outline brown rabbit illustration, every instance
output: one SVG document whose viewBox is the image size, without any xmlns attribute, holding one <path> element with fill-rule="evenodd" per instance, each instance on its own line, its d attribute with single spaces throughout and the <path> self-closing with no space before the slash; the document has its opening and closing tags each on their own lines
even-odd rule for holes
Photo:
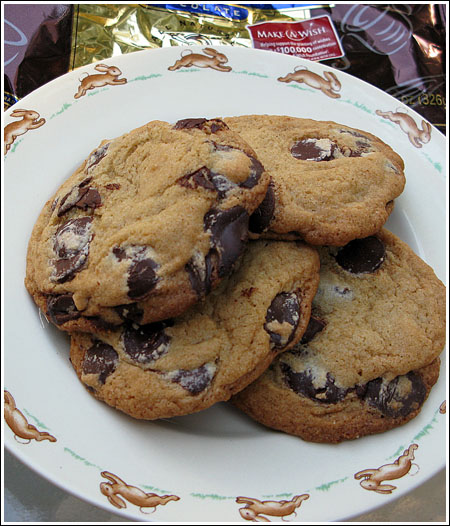
<svg viewBox="0 0 450 526">
<path fill-rule="evenodd" d="M 332 98 L 340 98 L 341 94 L 335 93 L 341 89 L 341 84 L 336 76 L 333 72 L 326 71 L 323 73 L 324 77 L 312 72 L 302 66 L 301 68 L 295 68 L 293 73 L 289 73 L 283 77 L 279 77 L 277 81 L 288 83 L 293 81 L 299 83 L 304 83 L 310 87 L 321 91 L 328 96 Z"/>
<path fill-rule="evenodd" d="M 111 482 L 100 482 L 100 490 L 102 494 L 108 497 L 109 502 L 119 509 L 126 508 L 126 503 L 124 499 L 140 508 L 153 508 L 153 512 L 158 505 L 164 505 L 170 501 L 177 501 L 181 498 L 175 495 L 169 495 L 159 496 L 154 493 L 147 493 L 136 487 L 127 484 L 116 475 L 107 471 L 104 471 L 100 474 Z"/>
<path fill-rule="evenodd" d="M 86 74 L 87 76 L 79 80 L 80 84 L 78 91 L 74 96 L 75 100 L 85 95 L 87 91 L 96 88 L 103 87 L 107 85 L 118 85 L 127 83 L 127 78 L 118 78 L 122 73 L 118 67 L 114 66 L 108 66 L 104 64 L 96 64 L 95 69 L 102 73 L 92 75 Z"/>
<path fill-rule="evenodd" d="M 4 417 L 8 425 L 13 432 L 16 440 L 19 437 L 27 441 L 24 443 L 29 443 L 33 439 L 37 441 L 49 440 L 51 442 L 56 442 L 56 438 L 48 433 L 44 432 L 38 431 L 36 427 L 28 423 L 25 417 L 16 407 L 15 401 L 12 395 L 8 391 L 4 390 Z"/>
<path fill-rule="evenodd" d="M 271 522 L 264 515 L 279 517 L 285 517 L 292 514 L 296 515 L 296 511 L 301 505 L 303 501 L 309 498 L 308 494 L 294 496 L 291 500 L 269 501 L 271 500 L 262 501 L 253 498 L 238 496 L 235 501 L 239 504 L 245 504 L 245 506 L 239 509 L 240 515 L 246 520 L 256 522 L 260 521 Z"/>
<path fill-rule="evenodd" d="M 444 400 L 439 407 L 439 410 L 440 414 L 446 414 L 446 401 Z"/>
<path fill-rule="evenodd" d="M 29 130 L 35 129 L 40 127 L 46 122 L 44 118 L 40 118 L 40 114 L 36 111 L 23 109 L 14 109 L 11 114 L 12 117 L 21 117 L 20 121 L 13 122 L 7 125 L 4 129 L 4 154 L 6 154 L 17 137 L 24 134 Z"/>
<path fill-rule="evenodd" d="M 420 148 L 425 144 L 429 142 L 431 137 L 431 125 L 424 120 L 422 120 L 422 128 L 420 129 L 412 117 L 405 112 L 401 111 L 391 112 L 393 111 L 388 111 L 384 112 L 380 110 L 376 110 L 376 114 L 399 125 L 402 131 L 408 135 L 410 141 L 415 147 Z"/>
<path fill-rule="evenodd" d="M 361 479 L 360 484 L 363 488 L 372 491 L 383 494 L 390 494 L 397 487 L 389 484 L 382 484 L 383 481 L 397 479 L 402 477 L 409 472 L 412 465 L 412 460 L 414 460 L 414 451 L 418 448 L 418 444 L 412 444 L 394 463 L 383 465 L 377 469 L 369 469 L 363 470 L 355 474 L 354 478 L 358 480 Z"/>
<path fill-rule="evenodd" d="M 172 66 L 168 67 L 168 70 L 173 71 L 177 70 L 183 67 L 190 67 L 195 66 L 201 68 L 210 68 L 224 72 L 229 72 L 233 68 L 223 65 L 228 62 L 228 58 L 223 54 L 212 48 L 204 48 L 203 51 L 207 56 L 203 55 L 199 53 L 195 53 L 189 49 L 181 53 L 181 58 L 175 62 Z"/>
</svg>

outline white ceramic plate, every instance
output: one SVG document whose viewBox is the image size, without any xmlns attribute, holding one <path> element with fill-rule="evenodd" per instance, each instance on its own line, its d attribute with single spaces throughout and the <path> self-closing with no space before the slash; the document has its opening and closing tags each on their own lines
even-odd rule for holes
<svg viewBox="0 0 450 526">
<path fill-rule="evenodd" d="M 433 127 L 429 141 L 423 132 L 415 145 L 401 126 L 376 112 L 406 113 L 421 131 L 423 118 L 383 92 L 344 73 L 296 58 L 269 52 L 230 47 L 215 48 L 228 60 L 213 70 L 213 61 L 190 62 L 176 70 L 172 67 L 193 48 L 174 47 L 133 53 L 103 61 L 116 69 L 100 72 L 90 65 L 56 79 L 21 100 L 17 105 L 5 112 L 4 125 L 27 122 L 28 115 L 18 114 L 18 109 L 36 112 L 28 130 L 14 139 L 5 158 L 4 194 L 4 388 L 9 394 L 8 413 L 17 419 L 13 427 L 5 424 L 4 441 L 9 450 L 30 467 L 60 487 L 93 504 L 132 520 L 177 521 L 244 521 L 237 497 L 274 502 L 271 508 L 279 510 L 278 518 L 267 513 L 267 505 L 262 512 L 265 519 L 308 522 L 343 520 L 389 502 L 421 484 L 445 466 L 446 428 L 445 424 L 446 368 L 444 357 L 441 376 L 419 416 L 405 426 L 385 433 L 338 445 L 316 445 L 260 426 L 225 402 L 195 415 L 153 422 L 136 421 L 92 398 L 76 378 L 68 359 L 69 344 L 67 336 L 48 324 L 39 314 L 23 285 L 27 244 L 31 230 L 44 203 L 93 148 L 104 138 L 112 138 L 155 118 L 172 122 L 189 117 L 211 117 L 250 114 L 279 114 L 333 121 L 372 132 L 393 147 L 405 160 L 407 184 L 387 225 L 433 267 L 440 280 L 446 278 L 446 221 L 445 138 Z M 355 478 L 356 472 L 393 463 L 413 444 L 418 445 L 410 471 L 394 481 L 392 493 L 384 494 L 364 489 Z M 103 74 L 126 82 L 98 86 L 75 98 L 82 81 L 94 74 Z M 26 441 L 14 434 L 14 426 L 21 422 L 35 427 L 34 437 Z M 286 501 L 291 501 L 301 495 L 295 515 Z M 310 83 L 300 82 L 307 69 Z M 195 52 L 207 57 L 203 47 L 196 47 Z M 101 488 L 117 496 L 109 500 Z M 333 71 L 337 80 L 326 80 Z M 163 505 L 165 495 L 173 496 Z M 287 75 L 291 82 L 279 81 Z M 242 514 L 251 519 L 248 509 Z"/>
</svg>

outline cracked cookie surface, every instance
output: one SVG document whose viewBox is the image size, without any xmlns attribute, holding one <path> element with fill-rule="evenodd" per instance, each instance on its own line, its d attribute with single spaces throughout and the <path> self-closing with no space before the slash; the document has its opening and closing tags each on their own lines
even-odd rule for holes
<svg viewBox="0 0 450 526">
<path fill-rule="evenodd" d="M 154 121 L 110 141 L 103 141 L 46 204 L 35 225 L 29 243 L 25 284 L 37 304 L 51 321 L 63 330 L 97 330 L 129 320 L 147 323 L 178 315 L 213 289 L 231 271 L 244 249 L 248 238 L 248 218 L 263 199 L 269 182 L 267 174 L 251 148 L 219 119 L 185 119 L 174 124 Z"/>
<path fill-rule="evenodd" d="M 248 115 L 223 119 L 231 128 L 239 133 L 254 149 L 272 178 L 272 184 L 261 208 L 251 220 L 253 235 L 283 239 L 302 239 L 313 245 L 331 245 L 342 246 L 353 239 L 366 237 L 375 233 L 383 226 L 393 209 L 395 199 L 403 191 L 405 183 L 403 159 L 387 145 L 371 133 L 332 122 L 273 115 Z"/>
<path fill-rule="evenodd" d="M 180 317 L 145 325 L 127 323 L 117 330 L 100 334 L 73 332 L 71 336 L 71 361 L 81 381 L 95 397 L 136 418 L 147 419 L 165 418 L 199 411 L 221 401 L 225 401 L 260 375 L 280 352 L 287 350 L 298 342 L 305 330 L 310 316 L 311 303 L 317 289 L 319 272 L 319 259 L 316 249 L 303 244 L 261 240 L 251 241 L 237 269 L 201 302 L 193 306 Z"/>
</svg>

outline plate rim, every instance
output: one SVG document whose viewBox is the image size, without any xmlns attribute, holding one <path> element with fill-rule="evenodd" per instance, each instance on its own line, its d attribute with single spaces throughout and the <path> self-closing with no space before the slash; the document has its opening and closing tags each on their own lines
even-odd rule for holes
<svg viewBox="0 0 450 526">
<path fill-rule="evenodd" d="M 135 519 L 139 517 L 127 511 L 123 514 L 112 509 L 107 504 L 83 494 L 79 495 L 77 491 L 58 481 L 37 467 L 31 465 L 29 461 L 25 462 L 19 453 L 19 449 L 11 447 L 9 441 L 5 441 L 5 445 L 9 452 L 41 476 L 64 491 L 105 510 L 117 514 L 122 517 L 132 517 Z M 32 100 L 50 89 L 62 87 L 74 72 L 79 72 L 82 68 L 77 68 L 41 86 L 23 98 L 17 103 L 4 112 L 4 118 L 12 113 L 24 101 Z M 384 97 L 388 97 L 392 100 L 395 100 L 396 104 L 407 108 L 409 112 L 413 112 L 418 118 L 426 120 L 423 116 L 400 101 L 376 87 L 366 82 L 343 71 L 339 71 L 339 75 L 345 75 L 352 83 L 356 82 L 369 87 L 378 92 Z M 208 46 L 207 47 L 219 48 L 230 52 L 231 49 L 252 53 L 264 54 L 274 59 L 274 52 L 243 47 L 223 46 Z M 157 48 L 144 50 L 140 50 L 141 53 L 169 52 L 172 53 L 179 51 L 182 46 L 176 46 L 168 48 Z M 297 57 L 289 56 L 289 59 L 294 59 L 309 65 L 314 64 L 314 66 L 321 70 L 333 69 L 328 66 Z M 418 485 L 416 484 L 409 488 L 402 491 L 398 487 L 398 493 L 391 497 L 390 502 L 403 496 L 425 482 L 425 480 Z M 105 59 L 101 62 L 113 62 L 120 58 L 121 61 L 125 61 L 129 57 L 134 57 L 137 52 L 126 55 L 121 55 Z M 445 137 L 440 130 L 435 127 L 430 123 L 436 136 L 440 137 L 444 145 Z M 445 467 L 446 463 L 428 475 L 427 480 Z M 365 508 L 365 510 L 370 511 L 386 504 L 382 502 L 374 505 L 369 509 Z M 444 174 L 441 174 L 443 183 L 448 187 L 448 182 Z M 355 514 L 344 516 L 348 518 L 356 516 L 362 512 L 359 511 Z M 448 216 L 448 195 L 446 198 L 446 212 Z M 95 64 L 94 62 L 81 67 L 86 68 Z M 447 252 L 447 269 L 448 267 L 448 250 Z M 2 178 L 2 186 L 6 180 Z M 446 376 L 446 383 L 448 380 L 448 373 Z M 448 151 L 446 147 L 447 155 L 448 157 Z"/>
</svg>

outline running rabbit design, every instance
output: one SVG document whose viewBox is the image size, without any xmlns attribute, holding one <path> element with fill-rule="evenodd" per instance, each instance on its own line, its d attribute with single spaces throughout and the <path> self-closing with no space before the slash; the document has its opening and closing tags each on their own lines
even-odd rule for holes
<svg viewBox="0 0 450 526">
<path fill-rule="evenodd" d="M 301 505 L 303 501 L 309 498 L 308 494 L 294 496 L 291 500 L 271 501 L 270 500 L 262 501 L 257 499 L 245 497 L 237 497 L 235 501 L 239 504 L 245 504 L 245 506 L 239 509 L 240 515 L 246 520 L 255 522 L 259 521 L 270 522 L 264 515 L 279 517 L 285 517 L 292 514 L 296 515 L 296 511 Z"/>
<path fill-rule="evenodd" d="M 29 130 L 35 129 L 40 127 L 46 122 L 44 118 L 40 118 L 40 114 L 36 111 L 23 109 L 14 109 L 11 114 L 12 117 L 21 117 L 21 120 L 8 124 L 4 129 L 4 155 L 8 152 L 17 137 L 24 134 Z"/>
<path fill-rule="evenodd" d="M 79 80 L 80 84 L 78 91 L 74 96 L 75 100 L 85 95 L 87 91 L 96 88 L 103 87 L 107 85 L 118 85 L 127 83 L 127 78 L 118 78 L 122 73 L 120 69 L 115 66 L 110 66 L 103 64 L 96 64 L 95 69 L 101 73 L 92 75 L 86 74 L 87 76 Z"/>
<path fill-rule="evenodd" d="M 422 119 L 421 130 L 412 117 L 405 112 L 401 111 L 391 112 L 393 111 L 388 111 L 384 112 L 380 110 L 376 110 L 376 114 L 397 124 L 400 126 L 401 130 L 407 134 L 410 141 L 415 147 L 422 148 L 422 145 L 428 143 L 431 137 L 431 125 Z"/>
<path fill-rule="evenodd" d="M 228 63 L 228 58 L 223 54 L 212 48 L 204 48 L 203 51 L 207 56 L 197 53 L 195 53 L 189 49 L 182 52 L 180 59 L 175 62 L 172 66 L 168 67 L 168 70 L 173 71 L 177 70 L 183 67 L 190 67 L 195 66 L 201 68 L 210 68 L 224 72 L 229 72 L 232 68 L 223 64 Z"/>
<path fill-rule="evenodd" d="M 358 480 L 361 479 L 360 484 L 364 489 L 383 494 L 390 494 L 397 487 L 389 484 L 382 484 L 383 481 L 397 479 L 402 477 L 409 472 L 412 465 L 412 460 L 414 460 L 414 451 L 418 448 L 418 444 L 412 444 L 394 463 L 383 465 L 377 469 L 369 469 L 363 470 L 355 474 L 354 478 Z"/>
<path fill-rule="evenodd" d="M 153 508 L 153 512 L 158 505 L 164 505 L 170 501 L 178 501 L 179 497 L 175 495 L 169 495 L 159 496 L 154 493 L 147 493 L 136 487 L 127 484 L 116 475 L 107 471 L 104 471 L 100 474 L 111 482 L 100 482 L 100 490 L 102 494 L 106 496 L 111 504 L 120 509 L 126 508 L 126 504 L 125 500 L 139 507 L 142 512 L 142 508 Z"/>
<path fill-rule="evenodd" d="M 320 90 L 326 95 L 332 98 L 340 98 L 341 94 L 335 93 L 341 90 L 341 84 L 336 76 L 333 72 L 326 71 L 323 73 L 324 77 L 312 72 L 302 66 L 301 68 L 295 68 L 293 73 L 289 73 L 283 77 L 279 77 L 277 81 L 288 83 L 293 81 L 299 83 L 304 83 L 310 87 Z"/>
<path fill-rule="evenodd" d="M 4 392 L 4 417 L 6 422 L 13 432 L 16 440 L 19 437 L 25 440 L 25 443 L 30 443 L 33 439 L 37 441 L 49 440 L 51 442 L 56 442 L 56 438 L 47 432 L 40 431 L 34 426 L 28 423 L 28 422 L 24 415 L 16 407 L 15 401 L 13 397 L 6 389 Z"/>
</svg>

